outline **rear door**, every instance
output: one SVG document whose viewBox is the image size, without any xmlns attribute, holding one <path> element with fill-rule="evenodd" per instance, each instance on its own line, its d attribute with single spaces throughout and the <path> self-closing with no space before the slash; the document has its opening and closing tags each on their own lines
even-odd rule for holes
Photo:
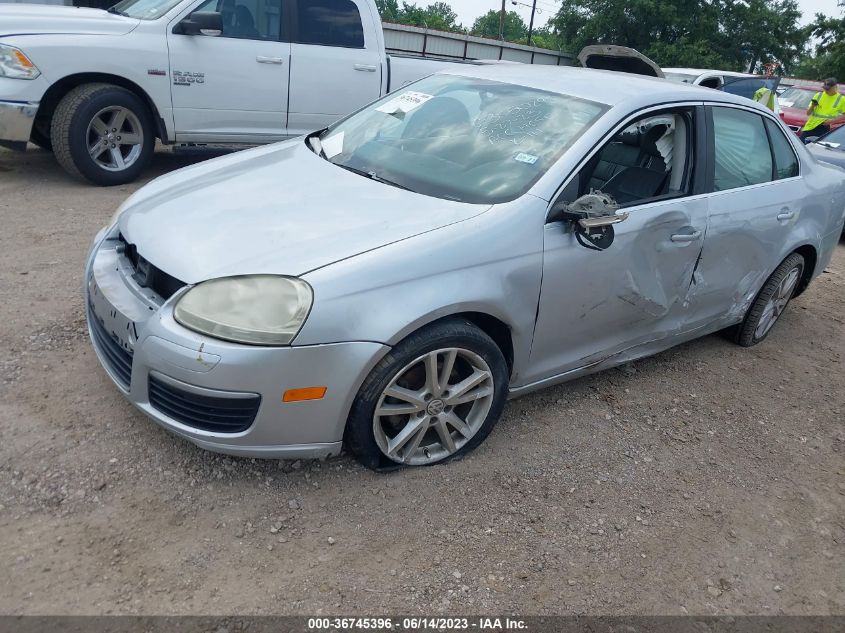
<svg viewBox="0 0 845 633">
<path fill-rule="evenodd" d="M 362 0 L 293 0 L 289 114 L 289 131 L 292 135 L 306 133 L 325 127 L 332 122 L 378 98 L 381 92 L 383 47 L 381 39 L 372 27 L 377 17 L 370 15 L 370 5 Z"/>
<path fill-rule="evenodd" d="M 290 47 L 284 32 L 284 5 L 291 0 L 206 0 L 195 5 L 169 25 L 167 36 L 169 50 L 172 103 L 177 141 L 228 142 L 262 143 L 281 139 L 285 137 Z M 221 12 L 225 29 L 221 36 L 187 35 L 173 32 L 175 25 L 194 11 Z"/>
<path fill-rule="evenodd" d="M 779 262 L 786 249 L 791 231 L 801 212 L 806 189 L 799 171 L 799 163 L 794 149 L 780 125 L 750 109 L 733 106 L 708 107 L 709 140 L 713 162 L 710 166 L 710 212 L 705 243 L 698 269 L 698 282 L 695 289 L 696 315 L 702 324 L 722 319 L 735 322 L 744 313 L 747 306 Z"/>
</svg>

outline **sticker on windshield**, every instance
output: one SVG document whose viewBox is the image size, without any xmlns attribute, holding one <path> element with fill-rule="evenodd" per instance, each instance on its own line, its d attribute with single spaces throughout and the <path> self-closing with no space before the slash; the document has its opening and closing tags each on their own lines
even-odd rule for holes
<svg viewBox="0 0 845 633">
<path fill-rule="evenodd" d="M 389 114 L 395 114 L 399 112 L 404 114 L 409 112 L 420 106 L 429 100 L 433 98 L 433 95 L 412 91 L 408 91 L 379 106 L 376 110 L 382 112 Z"/>
<path fill-rule="evenodd" d="M 536 163 L 538 159 L 538 156 L 520 152 L 513 158 L 517 161 L 528 164 L 532 165 Z"/>
<path fill-rule="evenodd" d="M 321 145 L 326 158 L 329 159 L 341 153 L 343 150 L 344 132 L 342 130 L 341 132 L 325 139 L 321 140 Z"/>
</svg>

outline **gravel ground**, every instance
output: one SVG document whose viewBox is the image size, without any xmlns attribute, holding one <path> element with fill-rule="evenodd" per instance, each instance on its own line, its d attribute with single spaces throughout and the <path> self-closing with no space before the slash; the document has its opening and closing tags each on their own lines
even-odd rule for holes
<svg viewBox="0 0 845 633">
<path fill-rule="evenodd" d="M 70 180 L 46 152 L 0 152 L 0 614 L 188 613 L 369 614 L 507 613 L 534 614 L 845 614 L 845 462 L 843 458 L 845 395 L 845 246 L 841 243 L 828 270 L 793 304 L 766 343 L 746 351 L 714 335 L 626 367 L 572 382 L 513 401 L 487 442 L 468 458 L 440 467 L 383 474 L 368 472 L 347 456 L 324 462 L 259 461 L 213 455 L 169 435 L 130 407 L 106 378 L 86 340 L 81 297 L 81 270 L 90 239 L 135 186 L 99 189 Z M 160 151 L 149 177 L 195 161 Z"/>
</svg>

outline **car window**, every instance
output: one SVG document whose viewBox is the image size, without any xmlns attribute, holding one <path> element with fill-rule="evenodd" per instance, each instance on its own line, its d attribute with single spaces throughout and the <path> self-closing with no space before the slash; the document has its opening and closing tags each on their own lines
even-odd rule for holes
<svg viewBox="0 0 845 633">
<path fill-rule="evenodd" d="M 295 39 L 296 43 L 337 47 L 356 48 L 364 48 L 364 36 L 362 22 L 359 10 L 355 3 L 349 0 L 299 0 L 297 4 L 296 31 Z"/>
<path fill-rule="evenodd" d="M 756 77 L 726 77 L 722 91 L 753 100 L 757 91 L 763 87 L 775 92 L 779 84 L 779 78 L 768 78 L 760 76 Z"/>
<path fill-rule="evenodd" d="M 635 121 L 613 136 L 582 169 L 577 176 L 578 187 L 568 186 L 561 199 L 570 202 L 583 195 L 596 191 L 607 194 L 622 206 L 631 206 L 665 196 L 676 196 L 689 193 L 692 149 L 693 110 L 679 109 L 649 115 Z"/>
<path fill-rule="evenodd" d="M 779 97 L 779 101 L 782 106 L 805 110 L 809 107 L 812 98 L 817 91 L 796 88 L 792 87 L 784 91 Z"/>
<path fill-rule="evenodd" d="M 223 30 L 222 37 L 262 40 L 279 40 L 281 35 L 282 15 L 282 0 L 208 0 L 195 9 L 195 11 L 215 11 L 221 13 L 223 20 Z"/>
<path fill-rule="evenodd" d="M 765 123 L 769 134 L 775 165 L 776 178 L 780 179 L 794 177 L 799 174 L 799 169 L 798 160 L 792 147 L 782 131 L 774 122 L 767 120 Z"/>
<path fill-rule="evenodd" d="M 430 76 L 389 95 L 331 126 L 319 138 L 319 152 L 330 162 L 373 179 L 386 181 L 425 195 L 478 204 L 492 204 L 512 200 L 524 194 L 610 106 L 576 97 L 492 80 L 443 74 Z"/>
<path fill-rule="evenodd" d="M 715 151 L 714 191 L 720 191 L 772 181 L 773 166 L 772 155 L 762 116 L 734 108 L 714 107 L 713 112 Z"/>
</svg>

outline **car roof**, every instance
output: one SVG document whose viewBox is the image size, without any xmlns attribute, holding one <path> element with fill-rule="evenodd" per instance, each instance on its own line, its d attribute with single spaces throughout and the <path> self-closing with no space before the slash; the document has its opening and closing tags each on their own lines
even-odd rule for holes
<svg viewBox="0 0 845 633">
<path fill-rule="evenodd" d="M 614 71 L 598 70 L 567 66 L 511 64 L 451 68 L 438 73 L 488 79 L 576 97 L 613 106 L 625 102 L 633 106 L 646 106 L 664 101 L 713 101 L 737 104 L 746 106 L 755 103 L 748 99 L 708 88 L 675 82 L 665 79 Z"/>
<path fill-rule="evenodd" d="M 698 76 L 706 74 L 719 74 L 724 76 L 747 77 L 762 77 L 762 75 L 757 75 L 746 73 L 732 71 L 713 69 L 681 68 L 661 68 L 666 73 L 675 73 L 695 75 Z"/>
</svg>

